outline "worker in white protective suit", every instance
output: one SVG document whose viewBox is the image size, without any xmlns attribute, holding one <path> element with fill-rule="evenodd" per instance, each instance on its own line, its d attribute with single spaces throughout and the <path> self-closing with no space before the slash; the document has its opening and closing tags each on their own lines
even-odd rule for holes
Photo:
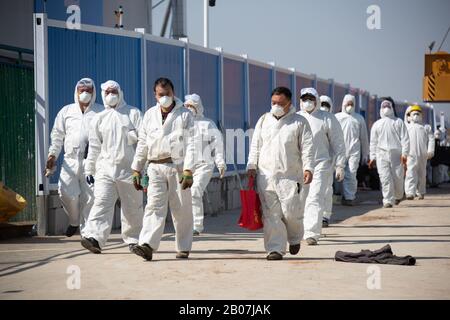
<svg viewBox="0 0 450 320">
<path fill-rule="evenodd" d="M 348 94 L 343 99 L 341 112 L 337 113 L 336 117 L 340 123 L 343 131 L 346 148 L 346 154 L 347 160 L 345 170 L 345 177 L 342 185 L 343 187 L 343 193 L 342 204 L 352 206 L 356 198 L 357 186 L 357 173 L 360 163 L 367 163 L 369 154 L 369 148 L 367 127 L 364 118 L 359 114 L 355 112 L 355 96 Z"/>
<path fill-rule="evenodd" d="M 176 259 L 187 259 L 192 248 L 193 234 L 193 222 L 191 188 L 193 184 L 193 175 L 195 167 L 194 154 L 194 116 L 183 104 L 181 100 L 175 97 L 174 85 L 169 78 L 158 78 L 154 85 L 154 92 L 157 103 L 145 113 L 135 157 L 131 166 L 136 177 L 140 178 L 146 162 L 149 162 L 147 171 L 149 179 L 148 190 L 147 194 L 148 198 L 143 221 L 143 226 L 135 253 L 147 260 L 152 260 L 153 254 L 158 250 L 164 229 L 169 206 L 175 230 L 176 250 L 177 250 Z"/>
<path fill-rule="evenodd" d="M 95 85 L 92 79 L 84 78 L 77 82 L 74 94 L 74 103 L 64 106 L 57 114 L 51 134 L 51 144 L 48 153 L 48 159 L 46 164 L 48 175 L 56 168 L 56 161 L 63 147 L 64 147 L 64 156 L 58 184 L 59 188 L 59 194 L 63 208 L 69 219 L 69 225 L 66 231 L 66 236 L 71 237 L 80 227 L 80 233 L 83 237 L 85 224 L 94 201 L 94 196 L 93 187 L 87 184 L 85 178 L 84 164 L 88 150 L 88 137 L 90 125 L 92 119 L 96 113 L 101 112 L 104 108 L 95 102 L 96 98 L 96 92 Z"/>
<path fill-rule="evenodd" d="M 334 180 L 332 177 L 329 184 L 326 188 L 325 195 L 324 194 L 325 202 L 323 214 L 322 227 L 324 228 L 328 227 L 332 215 L 333 197 L 333 184 Z M 323 94 L 320 98 L 320 104 L 321 102 L 320 110 L 327 112 L 334 116 L 332 112 L 333 108 L 333 103 L 331 98 Z M 334 153 L 332 156 L 332 162 L 331 167 L 333 171 L 332 173 L 333 175 L 336 162 L 336 156 Z"/>
<path fill-rule="evenodd" d="M 416 195 L 420 201 L 423 199 L 426 192 L 426 176 L 427 172 L 426 168 L 427 164 L 427 160 L 431 159 L 434 155 L 435 143 L 433 132 L 430 126 L 422 124 L 422 109 L 417 105 L 409 106 L 405 113 L 405 123 L 407 127 L 410 141 L 410 151 L 407 160 L 407 168 L 405 182 L 405 191 L 407 200 L 413 200 Z"/>
<path fill-rule="evenodd" d="M 392 208 L 394 204 L 398 204 L 403 200 L 404 194 L 404 167 L 406 164 L 410 146 L 408 132 L 404 121 L 394 116 L 394 112 L 395 104 L 391 98 L 386 98 L 382 100 L 380 112 L 381 118 L 374 123 L 371 130 L 370 143 L 370 155 L 369 168 L 374 168 L 376 164 L 381 183 L 383 198 L 383 206 L 386 208 Z"/>
<path fill-rule="evenodd" d="M 106 243 L 111 231 L 116 201 L 120 198 L 121 210 L 121 231 L 124 242 L 129 245 L 129 250 L 133 251 L 138 242 L 138 237 L 142 227 L 143 209 L 143 193 L 137 190 L 133 182 L 131 166 L 135 151 L 138 138 L 138 133 L 142 120 L 142 115 L 140 110 L 127 104 L 124 99 L 124 95 L 118 83 L 110 80 L 101 85 L 103 102 L 106 109 L 93 118 L 89 139 L 90 149 L 86 163 L 86 179 L 89 184 L 95 184 L 94 194 L 95 198 L 86 226 L 85 234 L 81 242 L 82 246 L 94 253 L 100 253 Z"/>
<path fill-rule="evenodd" d="M 190 95 L 185 96 L 185 105 L 194 115 L 195 130 L 194 134 L 195 152 L 195 170 L 193 176 L 194 182 L 191 188 L 193 217 L 194 221 L 194 226 L 193 235 L 198 235 L 203 232 L 204 226 L 203 222 L 204 220 L 203 195 L 212 176 L 215 164 L 219 171 L 221 180 L 224 176 L 226 169 L 223 152 L 223 138 L 221 133 L 213 121 L 204 116 L 204 108 L 200 96 L 194 93 Z"/>
<path fill-rule="evenodd" d="M 323 218 L 323 214 L 326 203 L 326 192 L 328 187 L 332 184 L 334 169 L 336 168 L 336 178 L 338 182 L 344 180 L 345 156 L 345 144 L 342 130 L 339 123 L 333 114 L 320 110 L 320 101 L 317 91 L 313 88 L 303 88 L 300 93 L 300 110 L 299 114 L 307 119 L 313 133 L 314 155 L 315 160 L 314 173 L 314 177 L 310 185 L 305 186 L 301 192 L 301 198 L 306 199 L 304 213 L 304 237 L 308 245 L 316 245 L 320 237 L 321 233 Z M 332 166 L 334 155 L 336 159 L 335 168 Z"/>
<path fill-rule="evenodd" d="M 303 224 L 303 206 L 299 195 L 303 185 L 311 183 L 314 170 L 314 149 L 311 129 L 306 119 L 297 113 L 291 101 L 292 93 L 288 88 L 279 87 L 273 90 L 271 101 L 272 105 L 270 113 L 265 114 L 259 118 L 252 138 L 247 167 L 249 177 L 256 177 L 257 187 L 261 201 L 264 229 L 264 241 L 265 249 L 268 253 L 267 260 L 281 260 L 286 251 L 286 243 L 289 242 L 289 253 L 295 255 L 300 251 L 300 243 L 304 233 Z"/>
</svg>

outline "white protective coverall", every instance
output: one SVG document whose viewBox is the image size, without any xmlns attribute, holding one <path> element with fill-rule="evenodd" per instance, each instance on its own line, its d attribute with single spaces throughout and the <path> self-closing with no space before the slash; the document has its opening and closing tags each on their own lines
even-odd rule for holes
<svg viewBox="0 0 450 320">
<path fill-rule="evenodd" d="M 405 124 L 402 119 L 396 118 L 394 114 L 387 116 L 381 112 L 381 118 L 374 123 L 371 130 L 370 143 L 370 160 L 376 160 L 377 171 L 379 175 L 382 189 L 383 199 L 383 205 L 387 204 L 394 205 L 395 200 L 402 200 L 404 193 L 404 169 L 401 163 L 401 156 L 407 157 L 409 153 L 409 135 Z"/>
<path fill-rule="evenodd" d="M 346 148 L 346 155 L 347 159 L 343 184 L 343 196 L 345 200 L 353 200 L 356 198 L 357 184 L 357 172 L 360 162 L 364 163 L 367 162 L 369 151 L 369 146 L 367 128 L 364 118 L 355 112 L 355 96 L 348 94 L 343 98 L 342 111 L 336 114 L 336 117 L 341 125 L 343 131 Z M 353 108 L 346 108 L 346 106 L 349 101 L 353 101 Z"/>
<path fill-rule="evenodd" d="M 326 201 L 325 197 L 327 188 L 332 184 L 334 168 L 333 164 L 334 155 L 336 159 L 336 168 L 340 168 L 343 173 L 345 166 L 345 144 L 341 126 L 333 114 L 320 110 L 320 103 L 317 91 L 313 88 L 306 88 L 301 90 L 301 96 L 308 94 L 312 95 L 316 97 L 316 103 L 313 111 L 309 113 L 301 107 L 299 114 L 307 119 L 313 133 L 314 155 L 315 163 L 313 180 L 310 185 L 306 185 L 301 192 L 301 198 L 306 199 L 304 213 L 304 239 L 311 238 L 318 240 L 321 234 L 323 215 Z"/>
<path fill-rule="evenodd" d="M 414 197 L 417 195 L 420 199 L 426 194 L 426 179 L 427 169 L 426 171 L 427 160 L 432 158 L 434 154 L 435 142 L 433 132 L 430 126 L 422 124 L 422 119 L 414 120 L 416 119 L 411 119 L 410 112 L 413 107 L 409 107 L 405 113 L 405 123 L 407 127 L 410 141 L 410 151 L 407 160 L 407 168 L 405 182 L 405 192 L 407 197 Z"/>
<path fill-rule="evenodd" d="M 143 226 L 139 239 L 139 245 L 148 244 L 154 251 L 158 250 L 164 230 L 168 208 L 170 208 L 176 235 L 176 251 L 191 251 L 193 236 L 193 220 L 191 191 L 189 187 L 183 191 L 179 182 L 184 170 L 191 170 L 194 174 L 194 144 L 193 140 L 194 122 L 194 116 L 183 104 L 180 99 L 175 98 L 175 106 L 168 115 L 163 125 L 161 110 L 159 103 L 148 110 L 144 115 L 143 124 L 139 133 L 139 140 L 135 156 L 131 168 L 136 171 L 143 171 L 146 161 L 149 161 L 148 170 L 149 182 L 147 194 L 148 198 L 143 221 Z M 171 158 L 174 163 L 157 163 L 151 162 Z"/>
<path fill-rule="evenodd" d="M 204 109 L 201 98 L 196 94 L 185 96 L 185 104 L 193 105 L 196 109 L 196 113 L 194 113 L 195 133 L 194 131 L 195 154 L 195 171 L 193 175 L 193 184 L 191 188 L 192 200 L 192 207 L 195 231 L 202 232 L 204 228 L 203 222 L 204 220 L 203 195 L 212 176 L 215 164 L 220 171 L 225 170 L 226 166 L 224 159 L 223 148 L 223 138 L 221 133 L 214 122 L 204 116 Z"/>
<path fill-rule="evenodd" d="M 93 175 L 95 179 L 95 200 L 86 227 L 86 238 L 93 238 L 98 241 L 100 248 L 105 245 L 111 231 L 116 201 L 120 198 L 121 208 L 121 226 L 122 238 L 126 244 L 138 244 L 138 237 L 142 227 L 143 209 L 143 194 L 135 189 L 133 183 L 131 165 L 134 156 L 138 136 L 137 134 L 142 122 L 142 115 L 140 110 L 127 104 L 124 99 L 123 93 L 117 82 L 109 80 L 102 85 L 102 94 L 105 110 L 94 117 L 89 137 L 90 148 L 86 164 L 86 175 Z M 110 87 L 118 90 L 118 103 L 114 109 L 106 103 L 105 91 Z"/>
<path fill-rule="evenodd" d="M 80 226 L 80 233 L 83 237 L 85 224 L 94 201 L 94 193 L 93 186 L 90 186 L 86 183 L 84 166 L 88 141 L 89 130 L 92 118 L 98 113 L 105 109 L 104 107 L 96 103 L 96 91 L 94 82 L 88 78 L 83 78 L 77 84 L 75 88 L 74 99 L 75 103 L 64 106 L 57 114 L 51 134 L 51 143 L 48 155 L 58 157 L 64 145 L 64 159 L 62 165 L 58 184 L 59 188 L 59 195 L 65 212 L 68 216 L 70 226 Z M 78 99 L 77 88 L 78 84 L 94 88 L 92 96 L 88 106 L 84 113 L 81 111 Z"/>
<path fill-rule="evenodd" d="M 314 173 L 314 150 L 312 136 L 312 132 L 307 120 L 296 112 L 295 107 L 291 105 L 288 113 L 278 120 L 270 112 L 261 116 L 256 125 L 252 140 L 248 159 L 247 170 L 257 169 L 257 187 L 260 197 L 263 214 L 265 250 L 269 253 L 276 252 L 283 255 L 286 251 L 286 243 L 293 245 L 299 244 L 303 236 L 303 214 L 302 205 L 299 194 L 303 183 L 303 173 L 307 170 Z"/>
<path fill-rule="evenodd" d="M 323 216 L 325 219 L 330 220 L 332 215 L 333 195 L 333 176 L 332 176 L 329 184 L 326 188 L 325 195 L 325 203 L 324 207 Z M 329 104 L 330 105 L 330 109 L 325 112 L 330 112 L 334 117 L 333 110 L 333 103 L 331 98 L 327 96 L 323 95 L 321 96 L 320 97 L 320 103 L 325 102 Z M 336 162 L 336 155 L 332 153 L 332 162 L 331 166 L 332 170 L 332 174 L 333 174 Z M 329 151 L 332 152 L 332 150 Z M 341 130 L 342 132 L 342 127 Z"/>
</svg>

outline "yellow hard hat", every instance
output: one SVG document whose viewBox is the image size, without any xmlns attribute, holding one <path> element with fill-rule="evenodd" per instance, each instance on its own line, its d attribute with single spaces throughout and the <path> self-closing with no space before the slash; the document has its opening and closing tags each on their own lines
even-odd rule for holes
<svg viewBox="0 0 450 320">
<path fill-rule="evenodd" d="M 422 112 L 422 111 L 421 107 L 417 105 L 413 105 L 409 111 L 411 112 L 415 111 Z"/>
</svg>

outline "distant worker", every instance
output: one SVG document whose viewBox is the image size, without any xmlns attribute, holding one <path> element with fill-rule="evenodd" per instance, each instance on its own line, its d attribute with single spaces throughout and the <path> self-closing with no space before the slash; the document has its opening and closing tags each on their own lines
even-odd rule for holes
<svg viewBox="0 0 450 320">
<path fill-rule="evenodd" d="M 80 235 L 84 236 L 84 228 L 94 201 L 94 188 L 86 183 L 84 165 L 89 149 L 89 143 L 88 139 L 89 131 L 93 117 L 104 109 L 104 107 L 96 103 L 96 89 L 93 80 L 89 78 L 83 78 L 76 83 L 74 97 L 75 102 L 64 107 L 57 114 L 51 134 L 51 143 L 48 154 L 48 158 L 46 166 L 48 170 L 55 168 L 57 159 L 64 146 L 64 158 L 61 169 L 58 186 L 59 186 L 59 194 L 63 208 L 69 219 L 69 225 L 66 231 L 66 236 L 71 237 L 80 227 Z"/>
<path fill-rule="evenodd" d="M 316 245 L 321 235 L 323 220 L 323 215 L 328 198 L 327 189 L 332 184 L 334 171 L 333 158 L 336 158 L 336 180 L 341 182 L 344 178 L 344 171 L 346 159 L 345 144 L 341 127 L 335 116 L 331 113 L 320 110 L 321 105 L 317 91 L 313 88 L 303 88 L 300 94 L 300 110 L 299 114 L 307 119 L 313 133 L 314 155 L 315 160 L 314 173 L 314 177 L 310 185 L 305 186 L 301 192 L 302 199 L 306 198 L 304 213 L 304 227 L 305 231 L 304 238 L 308 245 Z"/>
<path fill-rule="evenodd" d="M 357 186 L 357 173 L 360 163 L 367 163 L 369 152 L 369 148 L 367 127 L 364 118 L 359 114 L 355 112 L 356 104 L 354 95 L 346 94 L 343 100 L 341 112 L 337 113 L 336 117 L 341 125 L 344 137 L 346 148 L 346 158 L 345 177 L 343 183 L 343 194 L 342 203 L 343 205 L 352 206 L 356 198 Z"/>
<path fill-rule="evenodd" d="M 394 115 L 395 102 L 391 98 L 383 98 L 380 111 L 381 118 L 374 123 L 371 130 L 370 143 L 370 155 L 369 168 L 377 167 L 382 189 L 383 199 L 383 206 L 386 208 L 392 208 L 394 204 L 398 204 L 403 200 L 404 194 L 404 166 L 406 165 L 410 147 L 409 136 L 405 123 Z"/>
<path fill-rule="evenodd" d="M 410 151 L 407 160 L 407 167 L 405 183 L 405 187 L 406 199 L 413 200 L 416 195 L 420 201 L 423 199 L 426 192 L 426 179 L 427 169 L 426 171 L 427 160 L 431 159 L 434 156 L 435 142 L 434 136 L 431 127 L 428 125 L 423 125 L 422 110 L 417 104 L 409 107 L 405 113 L 405 121 L 408 131 L 410 142 Z"/>
</svg>

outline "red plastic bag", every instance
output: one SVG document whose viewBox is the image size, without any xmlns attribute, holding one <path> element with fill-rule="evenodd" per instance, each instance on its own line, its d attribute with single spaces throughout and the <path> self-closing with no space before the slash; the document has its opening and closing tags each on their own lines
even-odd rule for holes
<svg viewBox="0 0 450 320">
<path fill-rule="evenodd" d="M 258 193 L 254 189 L 254 177 L 249 177 L 248 190 L 240 190 L 241 204 L 241 214 L 238 222 L 239 226 L 249 230 L 257 230 L 263 228 L 261 205 Z"/>
</svg>

